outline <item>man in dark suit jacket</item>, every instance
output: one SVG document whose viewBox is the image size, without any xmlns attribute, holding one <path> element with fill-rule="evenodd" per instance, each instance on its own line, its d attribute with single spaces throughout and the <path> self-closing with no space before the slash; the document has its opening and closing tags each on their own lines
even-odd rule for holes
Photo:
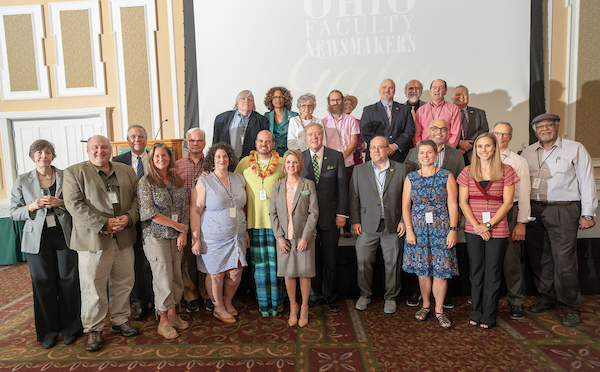
<svg viewBox="0 0 600 372">
<path fill-rule="evenodd" d="M 249 155 L 251 150 L 256 150 L 255 143 L 257 135 L 260 131 L 269 129 L 269 122 L 265 117 L 257 113 L 252 92 L 248 90 L 244 90 L 238 94 L 234 110 L 224 112 L 218 115 L 215 119 L 212 145 L 218 142 L 225 142 L 232 145 L 235 151 L 236 156 L 240 159 Z"/>
<path fill-rule="evenodd" d="M 458 148 L 464 155 L 465 164 L 469 165 L 471 160 L 474 140 L 481 134 L 488 132 L 489 130 L 488 124 L 485 111 L 474 107 L 468 106 L 469 100 L 469 94 L 468 90 L 465 86 L 459 85 L 454 89 L 452 97 L 454 104 L 460 109 L 461 127 L 461 136 Z"/>
<path fill-rule="evenodd" d="M 429 139 L 435 142 L 438 147 L 438 157 L 435 163 L 437 167 L 450 171 L 456 179 L 465 166 L 463 155 L 460 151 L 445 144 L 446 139 L 448 135 L 448 125 L 445 119 L 441 118 L 432 122 L 428 130 L 429 132 Z M 409 172 L 420 169 L 420 165 L 418 159 L 418 148 L 412 148 L 409 152 L 407 157 L 404 162 L 409 168 Z M 441 164 L 438 164 L 440 158 L 442 158 Z"/>
<path fill-rule="evenodd" d="M 381 100 L 375 104 L 364 107 L 360 123 L 362 138 L 368 145 L 373 138 L 377 136 L 384 136 L 390 143 L 387 156 L 391 159 L 400 162 L 404 160 L 409 150 L 412 146 L 415 129 L 413 117 L 411 113 L 410 107 L 401 104 L 393 100 L 395 92 L 395 83 L 390 79 L 386 79 L 380 84 L 379 92 Z M 370 153 L 367 151 L 367 160 L 370 160 Z"/>
<path fill-rule="evenodd" d="M 323 128 L 320 124 L 312 123 L 305 128 L 306 139 L 309 149 L 302 153 L 305 166 L 302 176 L 315 182 L 319 208 L 319 215 L 317 227 L 317 235 L 315 243 L 316 263 L 316 276 L 312 281 L 312 297 L 309 301 L 309 307 L 314 307 L 322 301 L 326 301 L 331 311 L 335 312 L 339 311 L 338 297 L 336 278 L 336 258 L 340 229 L 345 225 L 348 214 L 348 186 L 343 155 L 339 152 L 323 146 Z"/>
<path fill-rule="evenodd" d="M 427 103 L 421 100 L 420 99 L 423 91 L 423 87 L 422 83 L 418 80 L 410 80 L 405 86 L 405 94 L 408 100 L 404 104 L 411 109 L 411 113 L 414 119 L 417 110 L 423 105 Z"/>
<path fill-rule="evenodd" d="M 137 321 L 142 320 L 146 315 L 149 306 L 153 307 L 154 299 L 152 284 L 152 272 L 148 261 L 143 251 L 142 242 L 142 238 L 141 221 L 136 222 L 137 239 L 133 247 L 135 256 L 135 263 L 134 267 L 135 275 L 135 283 L 130 295 L 130 299 L 135 308 L 133 319 Z M 147 174 L 147 167 L 148 155 L 146 150 L 147 140 L 147 133 L 144 127 L 139 125 L 133 125 L 129 127 L 127 134 L 127 141 L 132 151 L 113 157 L 113 162 L 122 163 L 132 167 L 137 174 L 138 180 Z"/>
<path fill-rule="evenodd" d="M 401 200 L 404 180 L 407 174 L 405 165 L 388 159 L 387 155 L 389 143 L 385 137 L 379 136 L 372 139 L 369 148 L 372 160 L 355 167 L 350 184 L 350 219 L 354 232 L 358 237 L 356 243 L 357 264 L 358 268 L 357 279 L 361 294 L 355 306 L 359 310 L 365 310 L 371 301 L 372 291 L 373 264 L 375 263 L 377 247 L 381 245 L 385 269 L 385 298 L 384 312 L 390 314 L 396 312 L 396 298 L 400 292 L 401 284 L 403 241 L 402 237 L 405 232 L 405 225 L 401 222 L 402 210 Z"/>
</svg>

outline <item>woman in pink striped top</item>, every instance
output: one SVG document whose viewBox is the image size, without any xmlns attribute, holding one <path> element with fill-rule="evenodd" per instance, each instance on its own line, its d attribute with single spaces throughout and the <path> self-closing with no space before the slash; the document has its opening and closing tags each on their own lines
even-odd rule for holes
<svg viewBox="0 0 600 372">
<path fill-rule="evenodd" d="M 513 168 L 502 163 L 497 146 L 496 137 L 491 133 L 484 133 L 475 140 L 471 164 L 462 171 L 457 180 L 460 187 L 459 192 L 459 204 L 466 219 L 465 224 L 465 233 L 467 249 L 469 258 L 472 306 L 470 314 L 470 325 L 479 326 L 483 329 L 489 329 L 495 325 L 498 309 L 498 302 L 500 290 L 502 266 L 505 252 L 508 242 L 509 231 L 506 216 L 513 204 L 514 186 L 519 180 Z"/>
</svg>

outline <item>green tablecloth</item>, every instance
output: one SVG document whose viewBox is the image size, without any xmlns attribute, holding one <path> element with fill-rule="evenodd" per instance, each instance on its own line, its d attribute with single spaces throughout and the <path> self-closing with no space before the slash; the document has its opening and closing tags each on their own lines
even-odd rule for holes
<svg viewBox="0 0 600 372">
<path fill-rule="evenodd" d="M 0 240 L 2 243 L 0 246 L 0 265 L 8 265 L 26 261 L 25 255 L 20 250 L 24 221 L 13 221 L 10 217 L 0 218 Z"/>
</svg>

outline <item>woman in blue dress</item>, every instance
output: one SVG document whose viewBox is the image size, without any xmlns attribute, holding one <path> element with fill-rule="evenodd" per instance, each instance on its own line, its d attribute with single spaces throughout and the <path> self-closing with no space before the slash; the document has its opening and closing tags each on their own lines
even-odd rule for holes
<svg viewBox="0 0 600 372">
<path fill-rule="evenodd" d="M 418 145 L 417 152 L 421 169 L 408 175 L 404 185 L 402 201 L 403 207 L 403 216 L 406 226 L 406 234 L 403 264 L 403 270 L 409 273 L 414 273 L 418 276 L 423 306 L 415 315 L 415 319 L 422 321 L 426 320 L 431 310 L 431 303 L 430 296 L 432 292 L 435 299 L 435 315 L 442 329 L 448 329 L 452 326 L 450 321 L 443 312 L 443 304 L 447 290 L 447 280 L 458 273 L 456 250 L 458 217 L 457 188 L 453 175 L 448 171 L 436 167 L 435 162 L 438 155 L 436 144 L 430 140 L 424 140 Z"/>
</svg>

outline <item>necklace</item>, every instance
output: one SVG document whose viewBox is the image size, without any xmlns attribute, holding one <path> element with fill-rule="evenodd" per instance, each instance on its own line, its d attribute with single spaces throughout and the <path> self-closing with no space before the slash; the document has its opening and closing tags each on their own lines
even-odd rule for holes
<svg viewBox="0 0 600 372">
<path fill-rule="evenodd" d="M 257 163 L 257 156 L 256 158 L 257 150 L 252 150 L 249 155 L 249 160 L 251 168 L 255 174 L 261 178 L 265 178 L 273 174 L 278 163 L 279 155 L 276 151 L 273 150 L 271 156 L 271 160 L 268 168 L 264 171 L 262 171 Z"/>
</svg>

